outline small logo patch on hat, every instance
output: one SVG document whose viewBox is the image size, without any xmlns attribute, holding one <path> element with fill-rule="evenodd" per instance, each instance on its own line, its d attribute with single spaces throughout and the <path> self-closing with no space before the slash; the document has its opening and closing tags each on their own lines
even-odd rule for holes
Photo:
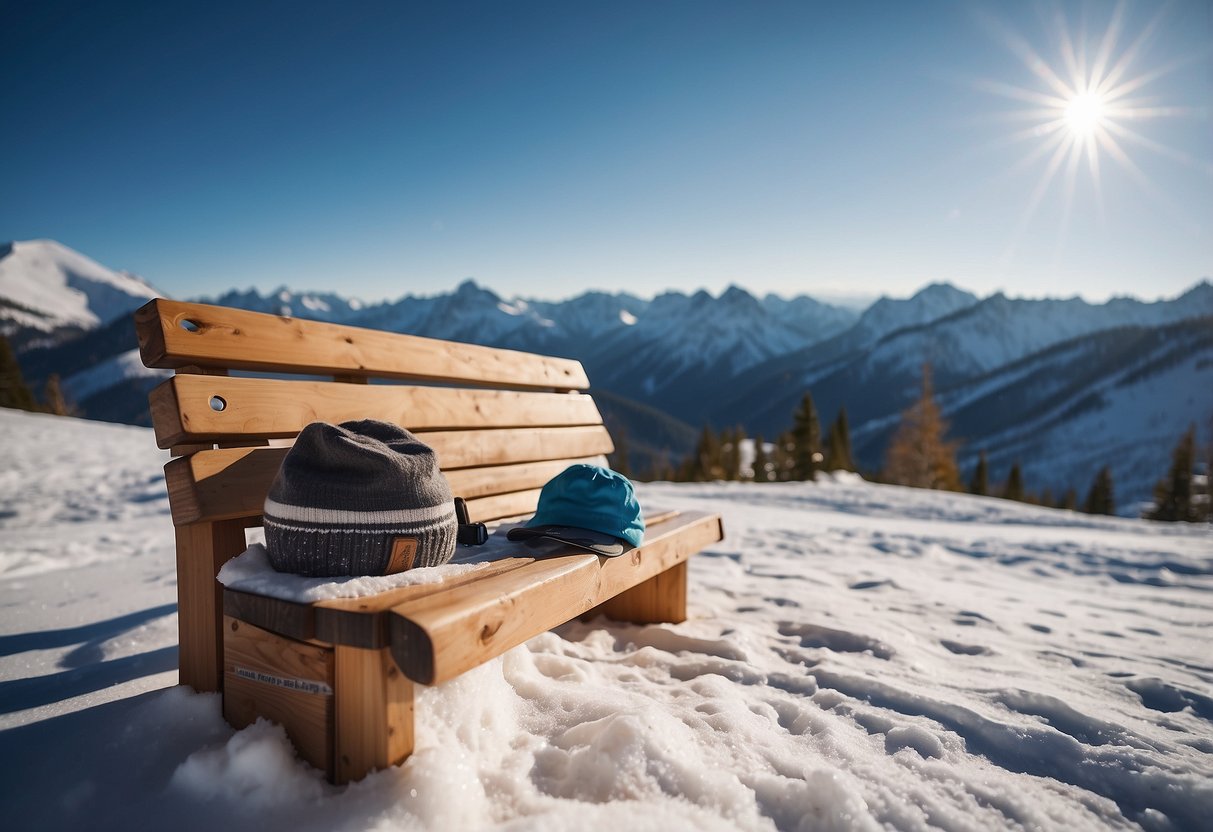
<svg viewBox="0 0 1213 832">
<path fill-rule="evenodd" d="M 395 574 L 410 569 L 414 562 L 417 552 L 419 543 L 416 537 L 396 537 L 393 543 L 389 563 L 384 574 Z"/>
</svg>

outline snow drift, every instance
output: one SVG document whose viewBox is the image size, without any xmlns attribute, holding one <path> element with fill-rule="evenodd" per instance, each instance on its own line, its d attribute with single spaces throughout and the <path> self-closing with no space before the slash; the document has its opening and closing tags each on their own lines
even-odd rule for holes
<svg viewBox="0 0 1213 832">
<path fill-rule="evenodd" d="M 723 513 L 728 538 L 691 561 L 691 620 L 679 625 L 632 626 L 600 620 L 564 625 L 445 685 L 418 689 L 417 752 L 403 765 L 338 789 L 297 759 L 279 727 L 263 722 L 235 732 L 221 720 L 219 697 L 175 687 L 174 549 L 158 453 L 149 430 L 0 411 L 0 530 L 0 752 L 9 764 L 2 801 L 6 828 L 345 829 L 872 829 L 1109 828 L 1202 829 L 1213 809 L 1213 669 L 1207 646 L 1213 618 L 1213 541 L 1209 529 L 1079 515 L 997 500 L 873 485 L 846 477 L 814 484 L 643 485 L 639 494 L 646 506 L 701 507 Z"/>
</svg>

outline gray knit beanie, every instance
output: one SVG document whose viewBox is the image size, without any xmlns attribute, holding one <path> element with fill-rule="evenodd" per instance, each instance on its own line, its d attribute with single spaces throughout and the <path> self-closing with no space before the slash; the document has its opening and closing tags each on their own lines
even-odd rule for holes
<svg viewBox="0 0 1213 832">
<path fill-rule="evenodd" d="M 410 568 L 440 565 L 450 560 L 455 550 L 457 527 L 454 505 L 448 484 L 439 470 L 434 451 L 406 430 L 385 422 L 362 420 L 335 425 L 319 422 L 306 425 L 285 457 L 265 500 L 264 525 L 268 556 L 275 570 L 313 576 L 384 575 Z"/>
</svg>

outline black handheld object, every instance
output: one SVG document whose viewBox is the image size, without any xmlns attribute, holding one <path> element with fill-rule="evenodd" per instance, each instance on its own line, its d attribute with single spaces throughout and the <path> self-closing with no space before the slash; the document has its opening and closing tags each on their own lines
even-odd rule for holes
<svg viewBox="0 0 1213 832">
<path fill-rule="evenodd" d="M 488 538 L 487 527 L 482 523 L 471 523 L 465 500 L 459 496 L 454 498 L 456 517 L 458 523 L 457 542 L 461 545 L 481 545 L 487 542 Z"/>
</svg>

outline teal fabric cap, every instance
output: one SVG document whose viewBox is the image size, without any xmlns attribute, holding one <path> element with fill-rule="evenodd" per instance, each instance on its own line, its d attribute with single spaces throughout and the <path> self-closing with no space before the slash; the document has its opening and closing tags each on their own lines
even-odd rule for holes
<svg viewBox="0 0 1213 832">
<path fill-rule="evenodd" d="M 548 482 L 542 489 L 535 515 L 524 527 L 511 530 L 508 538 L 516 540 L 542 536 L 577 545 L 603 555 L 618 555 L 626 551 L 619 541 L 629 544 L 628 549 L 643 545 L 645 525 L 632 483 L 625 476 L 604 467 L 578 463 L 569 467 Z M 579 529 L 608 536 L 608 540 L 600 540 L 597 535 L 577 535 Z"/>
</svg>

